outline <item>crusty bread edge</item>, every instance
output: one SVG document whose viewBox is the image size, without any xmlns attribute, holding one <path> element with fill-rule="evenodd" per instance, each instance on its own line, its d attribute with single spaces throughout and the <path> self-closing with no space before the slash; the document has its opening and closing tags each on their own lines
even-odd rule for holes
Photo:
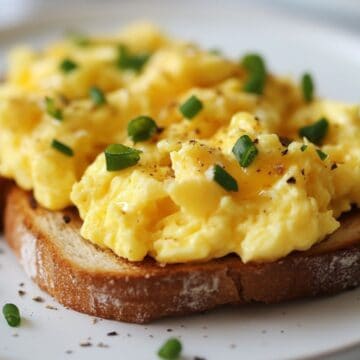
<svg viewBox="0 0 360 360">
<path fill-rule="evenodd" d="M 360 278 L 360 237 L 354 241 L 349 242 L 346 247 L 326 252 L 295 253 L 275 262 L 263 264 L 243 264 L 235 255 L 201 264 L 185 264 L 160 266 L 151 260 L 136 264 L 137 270 L 134 275 L 108 271 L 100 272 L 92 272 L 68 261 L 50 240 L 52 235 L 42 233 L 36 225 L 36 217 L 41 215 L 37 208 L 31 205 L 30 194 L 14 187 L 8 192 L 5 219 L 5 233 L 7 241 L 19 259 L 29 276 L 43 289 L 64 305 L 77 311 L 104 318 L 136 323 L 144 323 L 167 316 L 182 315 L 201 312 L 226 304 L 241 304 L 252 301 L 274 303 L 298 298 L 339 292 L 358 285 Z M 358 224 L 359 217 L 357 213 L 356 220 Z"/>
<path fill-rule="evenodd" d="M 4 178 L 0 177 L 0 232 L 2 231 L 3 227 L 4 210 L 5 206 L 5 199 L 7 190 L 9 187 L 10 181 Z"/>
</svg>

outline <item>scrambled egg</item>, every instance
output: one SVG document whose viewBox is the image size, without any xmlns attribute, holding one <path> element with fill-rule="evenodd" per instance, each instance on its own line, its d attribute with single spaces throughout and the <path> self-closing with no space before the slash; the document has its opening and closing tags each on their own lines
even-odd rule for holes
<svg viewBox="0 0 360 360">
<path fill-rule="evenodd" d="M 144 25 L 132 27 L 116 37 L 92 39 L 85 47 L 68 40 L 54 45 L 41 54 L 22 48 L 12 52 L 7 82 L 0 87 L 0 175 L 14 179 L 23 188 L 33 190 L 36 198 L 43 206 L 54 210 L 75 204 L 84 222 L 80 233 L 90 241 L 132 261 L 141 261 L 147 254 L 164 263 L 203 261 L 235 253 L 244 261 L 273 261 L 295 250 L 306 250 L 339 227 L 337 218 L 353 204 L 360 205 L 360 111 L 358 106 L 315 99 L 311 102 L 303 100 L 300 86 L 287 79 L 267 74 L 263 95 L 243 91 L 248 77 L 248 71 L 238 63 L 190 44 L 170 39 L 151 26 Z M 140 161 L 136 165 L 117 171 L 108 171 L 103 150 L 114 142 L 141 150 Z M 161 131 L 148 140 L 134 144 L 128 136 L 127 127 L 130 120 L 140 115 L 152 116 Z M 243 135 L 249 136 L 259 152 L 249 167 L 241 167 L 232 151 L 234 144 Z M 320 147 L 299 136 L 299 129 L 315 122 L 320 118 L 327 118 L 329 128 Z M 149 58 L 139 71 L 117 67 L 119 43 L 135 54 L 149 54 Z M 219 164 L 237 183 L 239 191 L 229 192 L 211 177 L 211 168 Z M 202 110 L 190 121 L 178 108 L 192 95 L 202 103 Z M 92 85 L 102 89 L 107 101 L 100 106 L 89 99 L 89 89 Z M 55 106 L 63 112 L 61 121 L 50 114 L 44 102 L 44 96 L 53 98 Z M 73 149 L 74 156 L 67 156 L 50 146 L 55 138 Z M 77 66 L 68 73 L 58 71 L 62 59 L 71 59 Z"/>
</svg>

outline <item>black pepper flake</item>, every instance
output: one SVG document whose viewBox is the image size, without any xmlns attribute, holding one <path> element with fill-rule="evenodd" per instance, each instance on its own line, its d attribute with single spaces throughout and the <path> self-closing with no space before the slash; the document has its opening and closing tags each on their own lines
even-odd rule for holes
<svg viewBox="0 0 360 360">
<path fill-rule="evenodd" d="M 338 168 L 336 167 L 338 167 L 336 163 L 333 163 L 331 166 L 331 170 L 334 170 Z"/>
<path fill-rule="evenodd" d="M 301 169 L 301 173 L 304 177 L 305 173 L 305 170 L 303 169 Z"/>
<path fill-rule="evenodd" d="M 107 333 L 107 336 L 116 336 L 119 334 L 115 331 L 114 331 Z"/>
<path fill-rule="evenodd" d="M 92 345 L 92 343 L 87 341 L 85 342 L 81 342 L 78 344 L 82 347 L 91 347 Z"/>
<path fill-rule="evenodd" d="M 27 293 L 25 291 L 21 290 L 19 290 L 18 293 L 19 296 L 23 296 Z"/>
<path fill-rule="evenodd" d="M 296 182 L 296 178 L 295 177 L 291 177 L 285 181 L 289 184 L 295 184 Z"/>
<path fill-rule="evenodd" d="M 32 196 L 34 195 L 30 195 L 29 198 L 29 203 L 30 207 L 34 210 L 36 209 L 38 205 L 36 199 Z"/>
<path fill-rule="evenodd" d="M 31 299 L 33 300 L 33 301 L 41 303 L 45 301 L 44 300 L 42 297 L 38 296 Z"/>
<path fill-rule="evenodd" d="M 285 156 L 288 152 L 288 149 L 286 149 L 282 151 L 281 154 L 281 155 Z"/>
<path fill-rule="evenodd" d="M 51 305 L 46 305 L 46 308 L 50 310 L 54 310 L 56 311 L 59 309 Z"/>
<path fill-rule="evenodd" d="M 259 139 L 257 138 L 255 138 L 253 142 L 254 144 L 258 144 L 259 143 Z"/>
<path fill-rule="evenodd" d="M 158 127 L 157 129 L 157 133 L 160 134 L 166 129 L 163 127 Z"/>
<path fill-rule="evenodd" d="M 195 355 L 194 360 L 207 360 L 205 358 L 196 356 Z"/>
<path fill-rule="evenodd" d="M 21 287 L 23 287 L 25 284 L 23 282 L 18 285 Z"/>
<path fill-rule="evenodd" d="M 289 146 L 292 141 L 292 140 L 286 137 L 284 137 L 280 136 L 279 139 L 279 140 L 282 145 L 282 146 L 287 147 Z"/>
<path fill-rule="evenodd" d="M 74 352 L 71 350 L 66 350 L 65 353 L 67 354 L 71 354 Z"/>
<path fill-rule="evenodd" d="M 65 224 L 69 224 L 71 221 L 71 217 L 67 215 L 64 215 L 63 218 L 63 220 Z"/>
<path fill-rule="evenodd" d="M 170 328 L 165 331 L 169 332 L 172 332 L 174 330 Z"/>
</svg>

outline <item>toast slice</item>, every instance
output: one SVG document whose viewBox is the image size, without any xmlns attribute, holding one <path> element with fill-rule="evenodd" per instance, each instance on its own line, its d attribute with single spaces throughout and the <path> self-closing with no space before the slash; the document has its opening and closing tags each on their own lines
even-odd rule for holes
<svg viewBox="0 0 360 360">
<path fill-rule="evenodd" d="M 358 285 L 360 278 L 360 211 L 354 210 L 343 216 L 340 229 L 307 252 L 296 252 L 276 262 L 259 264 L 245 264 L 235 255 L 203 263 L 174 264 L 162 266 L 151 259 L 136 263 L 132 263 L 118 257 L 111 252 L 97 247 L 82 238 L 79 234 L 81 222 L 75 209 L 56 212 L 50 212 L 37 205 L 31 194 L 13 186 L 7 196 L 5 231 L 6 238 L 29 276 L 43 289 L 64 305 L 78 311 L 105 318 L 137 323 L 144 323 L 166 316 L 181 315 L 204 311 L 226 304 L 240 304 L 252 302 L 274 303 L 304 297 L 336 293 Z"/>
</svg>

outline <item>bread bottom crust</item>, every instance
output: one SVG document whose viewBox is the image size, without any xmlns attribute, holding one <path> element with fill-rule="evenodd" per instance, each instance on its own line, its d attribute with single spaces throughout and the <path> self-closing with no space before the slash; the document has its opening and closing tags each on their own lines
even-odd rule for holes
<svg viewBox="0 0 360 360">
<path fill-rule="evenodd" d="M 355 210 L 343 217 L 340 229 L 307 252 L 295 252 L 280 260 L 269 263 L 244 263 L 236 256 L 229 256 L 204 263 L 173 264 L 162 266 L 150 259 L 134 263 L 118 257 L 108 250 L 100 248 L 83 239 L 79 234 L 81 223 L 76 211 L 72 209 L 59 212 L 50 212 L 38 206 L 30 194 L 14 186 L 8 193 L 5 220 L 5 237 L 29 276 L 43 289 L 64 305 L 77 311 L 104 318 L 135 323 L 146 323 L 162 317 L 197 313 L 224 305 L 239 305 L 251 302 L 274 303 L 300 298 L 336 293 L 358 286 L 360 278 L 360 212 Z"/>
</svg>

